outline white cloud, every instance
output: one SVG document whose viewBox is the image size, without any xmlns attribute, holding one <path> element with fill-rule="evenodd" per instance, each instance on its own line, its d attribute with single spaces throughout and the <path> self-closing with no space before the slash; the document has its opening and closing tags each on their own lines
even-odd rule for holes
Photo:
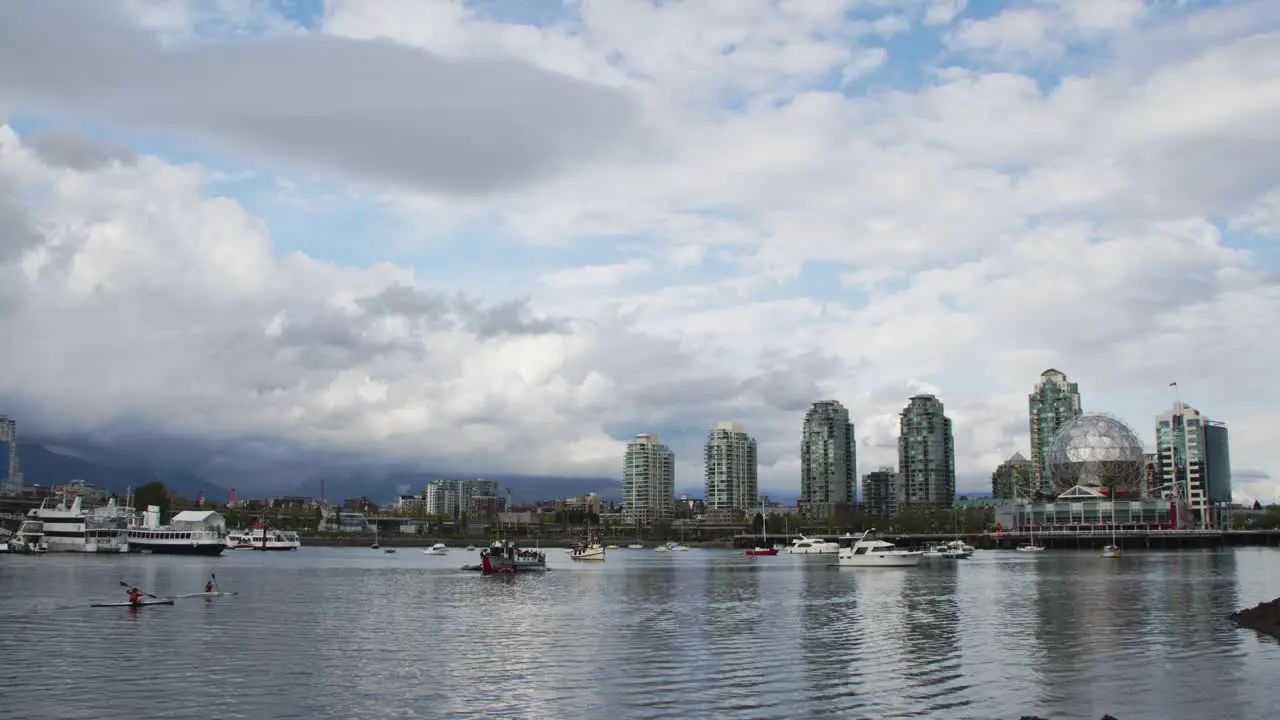
<svg viewBox="0 0 1280 720">
<path fill-rule="evenodd" d="M 133 422 L 206 438 L 271 437 L 309 448 L 344 449 L 481 470 L 616 474 L 625 434 L 650 429 L 677 443 L 683 488 L 698 484 L 697 438 L 715 419 L 742 419 L 760 439 L 767 488 L 795 488 L 799 417 L 808 402 L 832 396 L 849 406 L 859 430 L 861 471 L 895 461 L 896 414 L 915 391 L 936 391 L 955 420 L 962 488 L 981 489 L 996 462 L 1027 446 L 1026 394 L 1043 368 L 1058 367 L 1080 382 L 1088 408 L 1120 412 L 1149 443 L 1171 378 L 1211 417 L 1230 423 L 1238 491 L 1262 497 L 1280 475 L 1266 438 L 1280 390 L 1241 377 L 1268 377 L 1280 307 L 1273 256 L 1250 250 L 1233 232 L 1275 237 L 1280 173 L 1276 24 L 1231 22 L 1219 9 L 1151 12 L 1122 2 L 1021 4 L 985 20 L 963 19 L 963 2 L 932 2 L 839 23 L 853 3 L 743 2 L 662 5 L 582 2 L 580 16 L 546 28 L 503 23 L 454 3 L 335 2 L 327 5 L 324 32 L 356 39 L 383 38 L 457 59 L 515 59 L 617 90 L 636 108 L 636 127 L 618 153 L 572 161 L 517 186 L 452 197 L 405 185 L 375 189 L 436 247 L 476 259 L 458 282 L 512 289 L 484 299 L 433 291 L 433 261 L 356 266 L 321 254 L 280 253 L 272 223 L 208 189 L 217 168 L 166 160 L 138 146 L 132 162 L 57 164 L 35 152 L 36 138 L 0 130 L 0 228 L 17 228 L 1 251 L 0 329 L 27 349 L 0 359 L 1 392 L 37 425 L 91 433 Z M 903 29 L 899 12 L 945 30 L 951 46 L 1000 63 L 1001 70 L 920 67 L 919 89 L 884 88 L 876 73 L 888 61 L 879 39 Z M 1099 58 L 1064 69 L 1054 64 L 1080 44 L 1120 37 L 1152 53 Z M 517 258 L 482 257 L 492 233 L 527 246 Z M 364 185 L 371 174 L 329 164 L 329 181 Z M 1195 11 L 1214 27 L 1170 53 L 1160 49 L 1196 28 Z M 850 94 L 831 89 L 857 75 L 877 90 Z M 182 17 L 157 14 L 150 27 L 180 33 Z M 30 98 L 0 95 L 0 106 L 42 111 Z M 332 231 L 317 225 L 317 248 L 336 246 Z M 299 186 L 288 177 L 271 180 L 295 196 Z"/>
</svg>

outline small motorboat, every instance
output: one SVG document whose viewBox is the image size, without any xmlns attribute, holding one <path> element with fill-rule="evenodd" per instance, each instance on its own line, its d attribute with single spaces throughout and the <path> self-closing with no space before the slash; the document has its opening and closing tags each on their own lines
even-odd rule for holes
<svg viewBox="0 0 1280 720">
<path fill-rule="evenodd" d="M 442 543 L 437 543 L 429 548 L 423 550 L 423 555 L 446 555 L 448 549 L 446 545 Z"/>
<path fill-rule="evenodd" d="M 746 550 L 745 554 L 749 556 L 776 556 L 778 553 L 778 549 L 771 547 L 766 548 L 764 547 L 757 547 Z"/>
</svg>

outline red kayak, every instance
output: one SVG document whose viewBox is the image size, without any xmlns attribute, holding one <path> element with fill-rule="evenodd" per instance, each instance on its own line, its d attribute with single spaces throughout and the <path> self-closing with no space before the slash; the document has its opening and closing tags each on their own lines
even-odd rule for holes
<svg viewBox="0 0 1280 720">
<path fill-rule="evenodd" d="M 778 550 L 773 548 L 757 548 L 747 550 L 745 554 L 749 556 L 774 556 L 778 554 Z"/>
</svg>

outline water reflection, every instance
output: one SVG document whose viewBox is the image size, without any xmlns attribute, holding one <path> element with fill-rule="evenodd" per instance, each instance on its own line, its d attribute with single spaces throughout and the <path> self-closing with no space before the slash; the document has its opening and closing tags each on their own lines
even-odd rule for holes
<svg viewBox="0 0 1280 720">
<path fill-rule="evenodd" d="M 957 577 L 961 569 L 958 562 L 945 562 L 904 576 L 900 596 L 905 615 L 905 644 L 910 660 L 903 674 L 907 681 L 904 695 L 909 705 L 928 715 L 945 714 L 971 703 L 966 693 L 968 685 L 960 672 L 961 656 L 959 633 L 960 610 L 957 600 Z"/>
<path fill-rule="evenodd" d="M 825 564 L 805 563 L 802 567 L 800 603 L 800 654 L 804 662 L 803 678 L 809 703 L 802 715 L 806 717 L 840 716 L 865 704 L 861 696 L 863 671 L 869 663 L 864 641 L 868 624 L 858 601 L 859 587 L 857 573 L 844 573 Z"/>
</svg>

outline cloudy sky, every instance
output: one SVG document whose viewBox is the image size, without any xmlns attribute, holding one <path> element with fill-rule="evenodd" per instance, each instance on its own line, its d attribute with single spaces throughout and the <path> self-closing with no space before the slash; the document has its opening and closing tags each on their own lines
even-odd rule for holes
<svg viewBox="0 0 1280 720">
<path fill-rule="evenodd" d="M 298 453 L 339 450 L 435 468 L 617 476 L 626 438 L 655 431 L 676 449 L 680 487 L 700 484 L 700 443 L 715 420 L 743 420 L 759 439 L 765 489 L 796 489 L 800 417 L 810 401 L 832 397 L 849 406 L 857 427 L 860 472 L 894 461 L 898 413 L 912 393 L 936 392 L 954 421 L 960 489 L 986 489 L 995 464 L 1028 445 L 1027 395 L 1043 370 L 1055 366 L 1080 383 L 1086 409 L 1117 413 L 1154 444 L 1154 416 L 1180 397 L 1230 426 L 1236 499 L 1270 499 L 1280 491 L 1280 463 L 1268 440 L 1280 424 L 1280 389 L 1273 372 L 1280 336 L 1280 2 L 1170 0 L 706 0 L 652 4 L 638 0 L 139 0 L 92 2 L 0 3 L 0 376 L 0 399 L 31 433 L 107 438 L 146 434 Z"/>
</svg>

